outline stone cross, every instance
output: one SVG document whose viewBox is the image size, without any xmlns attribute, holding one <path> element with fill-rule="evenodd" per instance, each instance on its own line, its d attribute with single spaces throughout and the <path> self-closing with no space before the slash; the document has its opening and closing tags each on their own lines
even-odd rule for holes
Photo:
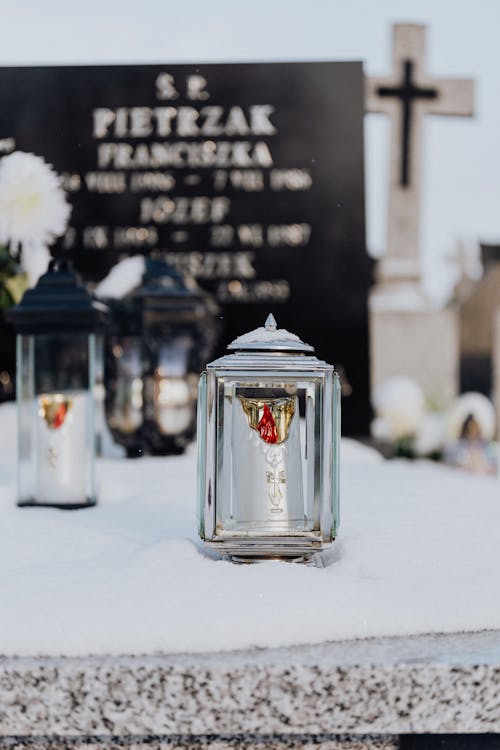
<svg viewBox="0 0 500 750">
<path fill-rule="evenodd" d="M 419 235 L 420 228 L 421 171 L 423 118 L 426 114 L 468 116 L 473 115 L 473 81 L 456 79 L 433 79 L 425 72 L 425 25 L 396 24 L 393 28 L 393 73 L 388 77 L 371 77 L 366 79 L 366 111 L 387 114 L 391 122 L 390 180 L 389 193 L 387 244 L 386 252 L 379 266 L 379 279 L 381 283 L 397 281 L 421 282 Z"/>
</svg>

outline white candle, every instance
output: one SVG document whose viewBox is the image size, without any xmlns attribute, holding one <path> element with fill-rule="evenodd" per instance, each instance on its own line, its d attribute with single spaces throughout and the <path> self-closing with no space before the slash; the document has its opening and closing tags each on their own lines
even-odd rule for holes
<svg viewBox="0 0 500 750">
<path fill-rule="evenodd" d="M 37 400 L 37 437 L 36 441 L 37 453 L 37 470 L 35 498 L 36 502 L 67 505 L 85 503 L 88 499 L 88 461 L 91 442 L 95 438 L 90 434 L 92 422 L 90 418 L 92 406 L 91 397 L 88 392 L 48 393 L 40 395 Z"/>
</svg>

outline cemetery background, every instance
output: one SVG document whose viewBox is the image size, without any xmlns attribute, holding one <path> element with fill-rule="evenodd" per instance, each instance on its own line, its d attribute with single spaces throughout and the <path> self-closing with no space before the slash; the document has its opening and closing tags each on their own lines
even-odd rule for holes
<svg viewBox="0 0 500 750">
<path fill-rule="evenodd" d="M 298 642 L 374 635 L 500 628 L 500 613 L 494 594 L 499 560 L 493 538 L 485 529 L 498 529 L 498 480 L 470 477 L 465 480 L 445 469 L 426 464 L 385 466 L 376 456 L 348 443 L 344 444 L 346 477 L 343 501 L 352 503 L 344 518 L 345 535 L 323 579 L 310 590 L 312 607 L 321 590 L 326 597 L 337 586 L 336 606 L 346 605 L 340 618 L 332 608 L 329 621 L 318 622 L 305 637 L 299 609 L 288 612 L 286 629 L 277 603 L 267 608 L 275 587 L 282 588 L 283 604 L 291 601 L 291 571 L 275 567 L 272 579 L 257 567 L 244 573 L 250 595 L 247 608 L 235 614 L 233 640 L 220 643 L 216 615 L 212 635 L 200 633 L 188 601 L 181 625 L 164 627 L 172 606 L 162 595 L 166 583 L 161 570 L 171 568 L 171 592 L 181 602 L 182 590 L 172 588 L 177 570 L 180 578 L 187 572 L 198 582 L 199 553 L 187 527 L 195 521 L 174 497 L 169 512 L 160 493 L 165 473 L 159 470 L 147 515 L 136 514 L 137 487 L 124 501 L 137 527 L 132 537 L 122 528 L 110 546 L 126 559 L 132 548 L 140 564 L 127 581 L 115 561 L 94 559 L 97 538 L 109 543 L 117 524 L 116 477 L 109 473 L 96 519 L 76 529 L 73 519 L 51 528 L 40 542 L 38 522 L 24 527 L 12 507 L 13 409 L 9 406 L 0 408 L 5 432 L 2 462 L 2 509 L 9 542 L 4 549 L 13 566 L 11 575 L 3 577 L 3 596 L 10 605 L 3 610 L 7 653 L 33 655 L 37 653 L 72 654 L 133 652 L 147 642 L 152 650 L 213 649 L 259 645 L 292 645 Z M 160 5 L 153 3 L 142 5 L 140 24 L 131 5 L 121 3 L 99 8 L 99 25 L 89 15 L 78 20 L 79 33 L 75 37 L 72 6 L 53 8 L 50 25 L 43 18 L 44 35 L 26 25 L 20 9 L 9 7 L 11 31 L 0 30 L 2 64 L 189 61 L 195 58 L 208 60 L 364 59 L 367 73 L 385 75 L 390 69 L 390 23 L 398 19 L 429 23 L 428 73 L 441 77 L 472 77 L 478 81 L 476 117 L 471 121 L 432 118 L 425 124 L 422 247 L 426 287 L 436 301 L 444 300 L 458 272 L 450 257 L 460 240 L 470 251 L 465 263 L 475 273 L 474 249 L 478 239 L 498 242 L 499 157 L 494 145 L 500 116 L 491 61 L 494 57 L 497 10 L 493 3 L 483 3 L 480 12 L 447 4 L 381 3 L 375 12 L 369 3 L 353 3 L 335 18 L 332 3 L 313 3 L 314 13 L 294 3 L 287 6 L 287 24 L 283 25 L 283 3 L 253 3 L 253 15 L 243 21 L 233 4 L 220 2 L 217 19 L 200 2 L 195 21 L 191 10 L 187 19 L 179 8 L 170 8 L 168 45 L 159 22 Z M 366 117 L 368 248 L 373 256 L 381 255 L 385 246 L 388 127 L 382 118 Z M 150 580 L 142 604 L 154 603 L 146 618 L 139 612 L 129 628 L 120 630 L 119 621 L 131 616 L 126 600 L 131 586 L 139 596 L 142 569 Z M 51 550 L 75 531 L 82 544 L 82 556 L 60 576 L 54 573 L 65 556 L 62 545 L 54 558 Z M 22 587 L 23 620 L 28 624 L 32 602 L 36 601 L 42 624 L 34 637 L 30 627 L 18 627 L 18 581 Z M 426 535 L 430 522 L 435 531 L 425 562 L 414 529 Z M 180 477 L 192 476 L 192 453 L 176 462 Z M 84 626 L 89 604 L 94 615 L 106 611 L 107 627 L 96 617 L 89 634 Z M 385 536 L 398 543 L 383 553 L 369 540 Z M 45 554 L 45 565 L 36 581 L 31 575 L 33 560 Z M 59 590 L 74 598 L 75 609 L 57 605 Z M 73 580 L 88 588 L 87 603 L 79 603 Z M 205 581 L 209 592 L 216 588 L 217 565 Z M 124 25 L 119 40 L 110 31 L 119 17 Z M 175 521 L 170 538 L 162 539 L 168 524 L 168 512 Z M 398 488 L 410 480 L 413 489 L 401 499 Z M 301 569 L 304 587 L 309 587 L 312 570 Z M 394 558 L 405 559 L 405 566 L 394 576 Z M 473 539 L 465 557 L 460 540 L 468 537 Z M 159 534 L 151 546 L 147 539 L 154 525 Z M 106 584 L 102 582 L 102 562 L 111 574 Z M 383 489 L 372 494 L 367 491 L 376 481 Z M 23 554 L 19 555 L 18 536 L 26 542 Z M 389 614 L 397 607 L 400 615 L 395 620 Z M 448 30 L 452 11 L 454 35 Z M 232 581 L 227 581 L 226 595 L 230 596 Z M 357 595 L 362 608 L 352 606 Z M 431 578 L 436 588 L 426 587 Z"/>
<path fill-rule="evenodd" d="M 337 3 L 317 1 L 307 8 L 295 0 L 287 4 L 286 20 L 280 0 L 253 2 L 251 12 L 243 18 L 240 9 L 228 0 L 218 0 L 216 14 L 201 2 L 193 4 L 193 10 L 166 4 L 162 8 L 155 2 L 146 3 L 144 13 L 128 3 L 111 2 L 100 8 L 90 3 L 87 11 L 78 13 L 71 5 L 60 9 L 56 0 L 50 0 L 42 11 L 36 2 L 29 2 L 21 9 L 4 2 L 1 33 L 1 65 L 138 63 L 248 61 L 363 60 L 367 75 L 387 75 L 391 65 L 391 24 L 395 22 L 428 23 L 427 70 L 435 77 L 473 77 L 477 82 L 475 119 L 428 117 L 425 127 L 422 247 L 427 288 L 439 298 L 451 285 L 448 257 L 460 239 L 468 243 L 481 239 L 497 241 L 498 232 L 494 209 L 498 204 L 498 153 L 495 147 L 499 107 L 496 95 L 495 29 L 499 10 L 494 0 L 483 0 L 476 9 L 465 3 L 397 1 L 373 4 L 359 0 L 339 8 Z M 379 257 L 385 248 L 389 125 L 382 116 L 370 115 L 366 117 L 367 245 L 369 252 Z M 450 28 L 450 13 L 453 21 L 453 34 Z"/>
<path fill-rule="evenodd" d="M 429 293 L 423 317 L 429 322 L 415 330 L 415 337 L 434 350 L 437 345 L 425 340 L 431 332 L 441 330 L 448 346 L 441 366 L 432 355 L 425 359 L 430 379 L 421 368 L 420 378 L 426 397 L 443 407 L 457 391 L 460 354 L 457 315 L 449 309 L 438 315 L 436 311 L 450 295 L 454 283 L 461 274 L 473 277 L 479 273 L 479 240 L 495 242 L 496 231 L 494 215 L 498 192 L 496 176 L 494 76 L 488 61 L 494 42 L 491 33 L 495 16 L 494 4 L 484 2 L 478 15 L 465 6 L 455 9 L 455 29 L 477 28 L 481 35 L 481 47 L 456 48 L 459 35 L 446 33 L 447 7 L 418 6 L 418 15 L 410 2 L 395 9 L 389 2 L 374 10 L 367 7 L 369 26 L 356 27 L 356 5 L 342 9 L 342 24 L 333 24 L 332 35 L 326 35 L 319 19 L 328 18 L 334 6 L 318 2 L 315 6 L 317 13 L 305 17 L 300 5 L 291 4 L 285 32 L 273 34 L 272 44 L 261 28 L 239 40 L 237 52 L 233 42 L 243 34 L 237 11 L 221 2 L 220 15 L 215 22 L 201 7 L 195 15 L 200 27 L 189 23 L 189 38 L 182 36 L 184 48 L 174 32 L 168 42 L 169 62 L 187 62 L 192 44 L 199 52 L 198 60 L 281 60 L 362 59 L 367 77 L 391 75 L 391 35 L 388 24 L 396 18 L 433 24 L 426 41 L 426 74 L 432 79 L 473 77 L 478 80 L 474 119 L 426 117 L 423 128 L 420 242 L 423 292 Z M 29 27 L 22 36 L 29 49 L 22 51 L 22 45 L 6 37 L 3 46 L 5 64 L 121 62 L 157 62 L 163 58 L 162 43 L 155 29 L 142 24 L 127 41 L 127 57 L 115 36 L 106 33 L 106 23 L 114 16 L 109 5 L 98 29 L 92 27 L 91 13 L 83 15 L 80 23 L 87 24 L 93 48 L 65 47 L 68 37 L 56 30 L 67 28 L 70 37 L 73 20 L 58 12 L 42 41 L 30 38 Z M 367 221 L 366 244 L 369 255 L 379 257 L 387 246 L 387 214 L 390 125 L 386 117 L 368 114 L 365 120 L 366 204 Z M 392 345 L 390 339 L 398 333 L 398 324 L 388 320 L 380 336 L 376 325 L 377 315 L 372 309 L 372 385 L 376 385 L 398 367 L 398 360 L 392 362 L 393 352 L 406 348 Z M 483 388 L 492 379 L 485 376 L 485 354 L 480 365 L 465 352 L 461 375 L 468 388 Z M 366 432 L 367 418 L 351 420 L 350 415 L 358 391 L 366 390 L 364 373 L 352 400 L 345 399 L 345 426 L 351 434 Z M 245 24 L 259 23 L 255 19 L 266 17 L 269 29 L 278 20 L 279 4 L 267 6 L 260 16 L 257 2 L 255 16 Z M 134 17 L 126 7 L 120 6 L 122 34 L 127 35 Z M 11 29 L 20 28 L 23 16 L 9 8 Z M 421 357 L 418 350 L 408 353 L 406 368 L 412 370 Z M 211 29 L 210 39 L 218 40 L 216 56 L 199 28 Z M 182 11 L 177 10 L 174 18 L 168 17 L 172 29 L 182 21 Z M 360 268 L 360 284 L 367 285 L 367 272 Z M 466 179 L 453 179 L 459 169 Z M 54 44 L 45 44 L 54 33 Z M 361 374 L 367 367 L 359 361 Z M 152 3 L 151 14 L 159 12 Z M 342 365 L 342 355 L 334 358 Z"/>
</svg>

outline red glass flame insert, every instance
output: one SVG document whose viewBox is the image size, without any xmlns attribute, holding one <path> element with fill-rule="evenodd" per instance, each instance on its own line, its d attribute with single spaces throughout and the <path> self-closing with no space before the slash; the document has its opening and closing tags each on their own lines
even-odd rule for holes
<svg viewBox="0 0 500 750">
<path fill-rule="evenodd" d="M 65 420 L 66 415 L 68 410 L 66 404 L 62 403 L 57 409 L 53 419 L 53 429 L 57 429 L 62 426 Z"/>
<path fill-rule="evenodd" d="M 264 404 L 263 414 L 257 426 L 259 432 L 261 437 L 265 442 L 273 444 L 278 442 L 278 431 L 272 414 L 267 404 Z"/>
</svg>

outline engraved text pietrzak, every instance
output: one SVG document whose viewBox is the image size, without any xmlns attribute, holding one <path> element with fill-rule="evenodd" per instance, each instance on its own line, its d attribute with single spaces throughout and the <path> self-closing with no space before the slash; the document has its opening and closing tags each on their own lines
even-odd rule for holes
<svg viewBox="0 0 500 750">
<path fill-rule="evenodd" d="M 157 251 L 179 270 L 201 280 L 214 280 L 219 301 L 286 301 L 290 293 L 288 281 L 258 279 L 255 264 L 259 252 L 264 254 L 267 248 L 306 249 L 311 237 L 311 225 L 300 217 L 293 223 L 233 222 L 231 197 L 240 194 L 303 192 L 312 189 L 312 177 L 309 169 L 274 164 L 273 139 L 277 134 L 276 107 L 268 103 L 220 105 L 212 100 L 207 79 L 198 73 L 176 77 L 167 71 L 156 75 L 153 106 L 99 106 L 90 113 L 89 124 L 96 147 L 95 168 L 83 174 L 65 173 L 62 178 L 65 189 L 72 194 L 83 190 L 105 196 L 137 195 L 137 211 L 130 224 L 123 226 L 94 225 L 83 228 L 81 242 L 85 250 L 118 250 L 124 253 Z M 207 246 L 202 249 L 189 248 L 190 228 L 207 227 Z M 66 236 L 66 245 L 69 250 L 79 239 L 71 226 Z"/>
</svg>

